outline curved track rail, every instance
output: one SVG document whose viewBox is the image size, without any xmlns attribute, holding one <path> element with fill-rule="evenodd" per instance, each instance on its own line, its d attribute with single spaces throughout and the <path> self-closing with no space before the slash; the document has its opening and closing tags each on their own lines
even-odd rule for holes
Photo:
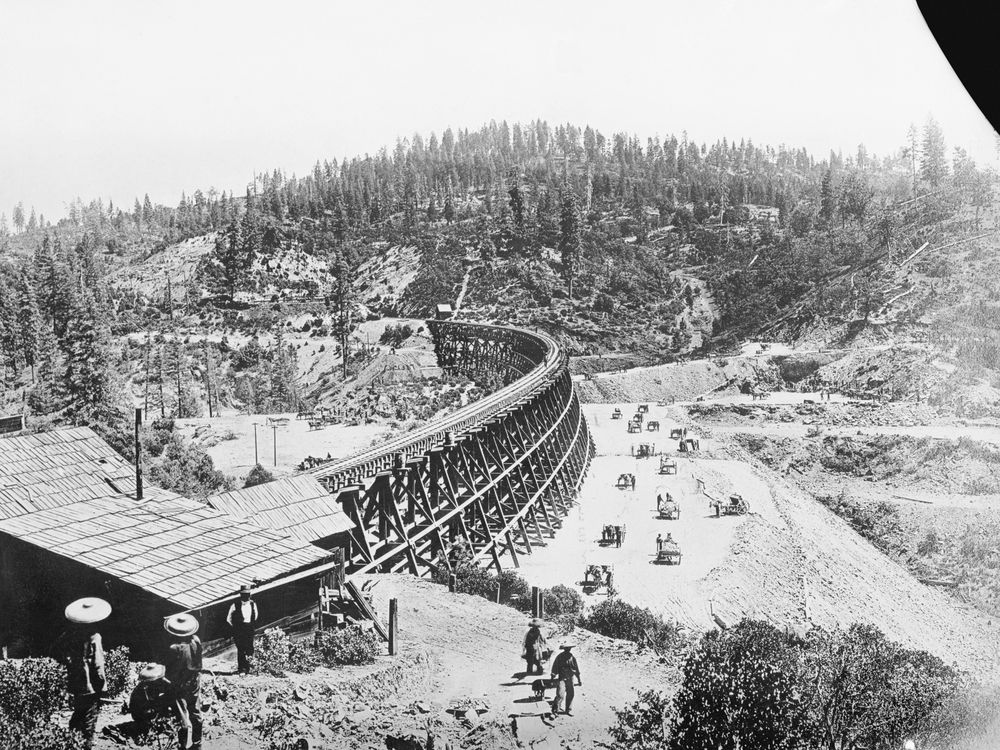
<svg viewBox="0 0 1000 750">
<path fill-rule="evenodd" d="M 512 328 L 450 321 L 428 321 L 440 366 L 447 371 L 495 381 L 502 386 L 488 396 L 422 428 L 370 450 L 315 468 L 310 472 L 326 485 L 355 524 L 347 557 L 350 573 L 408 570 L 416 575 L 438 567 L 450 568 L 449 552 L 458 542 L 468 546 L 476 560 L 487 558 L 499 570 L 504 554 L 517 566 L 519 557 L 554 534 L 576 496 L 594 453 L 594 445 L 571 382 L 566 357 L 554 340 L 545 335 Z"/>
</svg>

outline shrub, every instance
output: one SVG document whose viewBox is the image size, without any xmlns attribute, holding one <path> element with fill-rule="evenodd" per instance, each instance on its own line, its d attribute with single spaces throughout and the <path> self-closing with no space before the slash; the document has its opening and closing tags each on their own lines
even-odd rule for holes
<svg viewBox="0 0 1000 750">
<path fill-rule="evenodd" d="M 580 622 L 582 627 L 606 636 L 649 645 L 657 649 L 664 649 L 673 646 L 679 639 L 679 634 L 675 626 L 666 622 L 648 609 L 631 605 L 618 599 L 609 599 L 596 606 L 589 615 L 584 616 Z"/>
<path fill-rule="evenodd" d="M 412 327 L 407 324 L 396 324 L 394 325 L 388 325 L 380 337 L 379 342 L 384 345 L 389 345 L 393 347 L 398 347 L 408 338 L 412 335 L 413 331 Z"/>
<path fill-rule="evenodd" d="M 381 650 L 381 642 L 377 635 L 371 631 L 349 627 L 344 629 L 321 632 L 317 638 L 316 648 L 326 666 L 353 665 L 372 663 Z"/>
<path fill-rule="evenodd" d="M 318 658 L 314 651 L 304 644 L 295 642 L 279 627 L 266 629 L 257 642 L 254 655 L 250 660 L 252 673 L 257 674 L 268 674 L 279 677 L 285 676 L 287 672 L 306 673 L 313 671 L 318 664 Z"/>
<path fill-rule="evenodd" d="M 871 625 L 855 625 L 845 631 L 813 629 L 802 638 L 782 632 L 764 621 L 743 620 L 730 630 L 707 632 L 684 662 L 682 686 L 669 706 L 660 693 L 641 693 L 637 702 L 617 712 L 617 725 L 609 730 L 620 744 L 638 750 L 686 750 L 690 748 L 769 748 L 776 750 L 797 748 L 862 747 L 884 750 L 900 747 L 910 737 L 921 747 L 954 747 L 959 740 L 980 740 L 991 729 L 989 718 L 996 707 L 996 693 L 986 693 L 961 673 L 926 652 L 903 648 Z"/>
<path fill-rule="evenodd" d="M 549 589 L 544 589 L 543 594 L 543 606 L 546 617 L 558 617 L 564 615 L 578 615 L 583 609 L 583 598 L 575 589 L 562 585 L 557 585 Z"/>
<path fill-rule="evenodd" d="M 4 750 L 85 750 L 86 744 L 82 734 L 51 722 L 31 723 L 4 720 L 0 722 L 0 747 Z"/>
<path fill-rule="evenodd" d="M 106 652 L 105 661 L 106 678 L 105 691 L 108 696 L 119 696 L 132 686 L 133 678 L 132 664 L 129 660 L 129 649 L 125 645 Z"/>
<path fill-rule="evenodd" d="M 531 610 L 531 587 L 526 580 L 517 573 L 509 570 L 504 570 L 495 576 L 495 580 L 500 589 L 500 603 L 509 604 L 520 609 Z"/>
<path fill-rule="evenodd" d="M 21 660 L 0 660 L 0 725 L 12 721 L 18 721 L 26 725 L 47 721 L 54 712 L 64 709 L 67 705 L 66 678 L 66 669 L 51 658 L 32 658 Z"/>
<path fill-rule="evenodd" d="M 251 470 L 248 474 L 244 483 L 244 488 L 252 487 L 273 481 L 274 477 L 272 473 L 258 463 Z"/>
</svg>

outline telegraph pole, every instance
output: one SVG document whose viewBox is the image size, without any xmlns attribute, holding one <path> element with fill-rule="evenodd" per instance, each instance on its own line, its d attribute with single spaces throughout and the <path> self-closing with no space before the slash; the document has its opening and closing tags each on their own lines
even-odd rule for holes
<svg viewBox="0 0 1000 750">
<path fill-rule="evenodd" d="M 275 468 L 277 465 L 277 446 L 276 442 L 277 424 L 272 424 L 273 434 L 273 461 Z"/>
<path fill-rule="evenodd" d="M 255 466 L 259 464 L 258 451 L 258 446 L 257 429 L 258 423 L 253 422 L 254 434 L 254 448 L 255 462 Z"/>
</svg>

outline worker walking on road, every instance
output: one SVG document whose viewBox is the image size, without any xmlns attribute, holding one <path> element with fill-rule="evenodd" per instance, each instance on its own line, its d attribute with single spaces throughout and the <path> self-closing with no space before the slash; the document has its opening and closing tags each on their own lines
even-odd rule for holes
<svg viewBox="0 0 1000 750">
<path fill-rule="evenodd" d="M 181 726 L 179 732 L 179 750 L 201 750 L 202 720 L 200 708 L 200 672 L 202 668 L 202 643 L 196 634 L 199 628 L 198 620 L 190 614 L 178 614 L 166 619 L 164 628 L 174 638 L 165 660 L 166 676 L 172 687 L 173 697 Z"/>
<path fill-rule="evenodd" d="M 525 637 L 523 647 L 523 657 L 526 662 L 526 674 L 543 674 L 543 668 L 542 664 L 547 658 L 548 645 L 545 638 L 540 629 L 543 621 L 538 618 L 533 618 L 529 623 L 529 629 Z"/>
<path fill-rule="evenodd" d="M 106 678 L 104 649 L 101 636 L 97 625 L 111 615 L 111 605 L 101 598 L 89 597 L 74 601 L 65 608 L 65 616 L 71 627 L 68 652 L 66 656 L 68 691 L 73 695 L 73 711 L 68 727 L 83 734 L 86 749 L 92 748 Z"/>
<path fill-rule="evenodd" d="M 562 706 L 565 705 L 565 714 L 572 715 L 571 708 L 575 693 L 573 682 L 574 676 L 578 685 L 583 686 L 580 677 L 580 672 L 576 658 L 571 652 L 574 644 L 570 643 L 565 643 L 560 646 L 561 650 L 554 660 L 552 665 L 551 678 L 557 681 L 557 690 L 553 705 L 553 713 L 558 714 Z"/>
<path fill-rule="evenodd" d="M 240 591 L 240 601 L 232 603 L 227 616 L 227 623 L 232 627 L 234 642 L 237 650 L 238 672 L 245 674 L 250 674 L 250 659 L 254 654 L 254 639 L 256 625 L 259 619 L 259 613 L 256 604 L 251 597 L 252 590 L 249 585 L 243 585 Z"/>
<path fill-rule="evenodd" d="M 615 543 L 617 548 L 620 548 L 622 544 L 622 530 L 621 526 L 615 526 L 614 531 Z"/>
</svg>

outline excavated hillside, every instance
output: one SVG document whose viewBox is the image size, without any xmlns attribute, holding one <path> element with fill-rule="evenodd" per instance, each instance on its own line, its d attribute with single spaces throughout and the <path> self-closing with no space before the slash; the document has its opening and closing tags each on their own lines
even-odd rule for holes
<svg viewBox="0 0 1000 750">
<path fill-rule="evenodd" d="M 872 623 L 903 644 L 929 651 L 989 679 L 1000 682 L 1000 666 L 994 657 L 1000 647 L 1000 623 L 939 589 L 921 583 L 903 565 L 877 549 L 847 523 L 782 474 L 760 462 L 725 431 L 700 429 L 701 452 L 681 455 L 665 433 L 674 426 L 687 425 L 695 435 L 694 425 L 681 408 L 651 405 L 647 419 L 660 422 L 661 431 L 627 435 L 624 420 L 611 419 L 612 405 L 584 406 L 597 446 L 597 454 L 579 502 L 549 546 L 522 560 L 522 571 L 533 584 L 578 583 L 588 562 L 598 561 L 614 565 L 616 586 L 623 600 L 649 607 L 698 631 L 713 627 L 719 618 L 730 625 L 743 617 L 764 618 L 779 626 L 845 626 L 855 622 Z M 751 514 L 716 518 L 696 480 L 701 480 L 708 495 L 725 500 L 732 494 L 741 494 L 751 507 Z M 658 535 L 670 532 L 684 553 L 680 566 L 652 565 Z M 660 475 L 658 459 L 637 459 L 630 454 L 640 442 L 678 457 L 677 475 Z M 655 497 L 668 491 L 681 506 L 680 520 L 657 520 Z M 599 544 L 603 524 L 623 524 L 627 530 L 622 548 L 602 548 Z M 621 491 L 613 486 L 623 472 L 636 474 L 636 490 Z M 635 411 L 636 403 L 617 404 L 626 416 Z"/>
</svg>

